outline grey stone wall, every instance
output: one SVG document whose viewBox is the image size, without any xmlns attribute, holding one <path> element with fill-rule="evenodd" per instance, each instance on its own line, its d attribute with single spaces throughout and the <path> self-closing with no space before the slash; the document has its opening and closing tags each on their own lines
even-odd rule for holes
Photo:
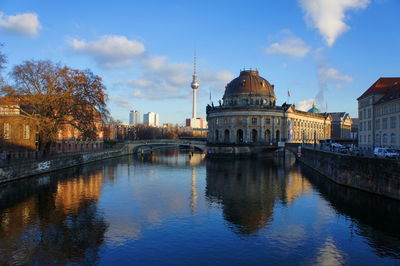
<svg viewBox="0 0 400 266">
<path fill-rule="evenodd" d="M 303 148 L 300 160 L 304 164 L 313 168 L 323 175 L 340 184 L 381 195 L 396 199 L 400 199 L 400 160 L 395 160 L 370 158 L 350 156 Z"/>
<path fill-rule="evenodd" d="M 11 181 L 30 176 L 44 173 L 58 170 L 79 165 L 96 161 L 110 158 L 125 155 L 134 152 L 134 147 L 131 145 L 125 145 L 124 147 L 118 150 L 114 150 L 98 152 L 87 154 L 80 154 L 67 157 L 59 158 L 43 161 L 24 163 L 17 165 L 5 166 L 0 168 L 0 183 L 8 182 Z"/>
</svg>

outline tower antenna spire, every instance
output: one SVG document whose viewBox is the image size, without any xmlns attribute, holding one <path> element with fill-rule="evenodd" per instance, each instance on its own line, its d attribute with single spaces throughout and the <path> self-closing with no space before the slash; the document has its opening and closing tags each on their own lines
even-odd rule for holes
<svg viewBox="0 0 400 266">
<path fill-rule="evenodd" d="M 199 81 L 198 83 L 197 75 L 196 70 L 197 72 L 196 55 L 196 48 L 194 51 L 194 70 L 193 79 L 191 85 L 191 87 L 193 91 L 193 99 L 192 114 L 192 118 L 194 121 L 197 117 L 196 110 L 196 102 L 197 98 L 196 96 L 197 90 L 199 86 Z"/>
<path fill-rule="evenodd" d="M 194 75 L 198 74 L 196 72 L 197 68 L 196 61 L 196 49 L 194 49 Z"/>
</svg>

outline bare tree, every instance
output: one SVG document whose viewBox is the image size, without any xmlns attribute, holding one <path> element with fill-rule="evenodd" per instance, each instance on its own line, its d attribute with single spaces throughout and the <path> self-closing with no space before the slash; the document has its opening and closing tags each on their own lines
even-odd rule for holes
<svg viewBox="0 0 400 266">
<path fill-rule="evenodd" d="M 0 88 L 4 86 L 4 80 L 2 74 L 3 71 L 6 65 L 7 61 L 7 59 L 5 55 L 0 51 Z M 4 47 L 3 46 L 2 42 L 1 44 L 0 42 L 0 48 Z"/>
<path fill-rule="evenodd" d="M 41 142 L 41 151 L 48 149 L 50 144 L 56 137 L 59 130 L 65 125 L 70 125 L 79 130 L 82 138 L 92 139 L 96 138 L 97 123 L 105 120 L 109 115 L 106 105 L 106 89 L 100 77 L 95 75 L 89 70 L 83 71 L 74 69 L 47 61 L 37 61 L 31 60 L 23 63 L 14 67 L 11 73 L 12 78 L 14 82 L 13 86 L 4 87 L 3 92 L 9 97 L 4 97 L 3 101 L 13 101 L 19 104 L 21 114 L 26 117 L 35 121 L 37 125 Z"/>
</svg>

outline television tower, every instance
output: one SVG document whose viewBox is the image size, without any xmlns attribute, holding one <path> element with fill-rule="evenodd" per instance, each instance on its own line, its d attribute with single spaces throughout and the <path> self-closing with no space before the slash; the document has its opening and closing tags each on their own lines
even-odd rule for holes
<svg viewBox="0 0 400 266">
<path fill-rule="evenodd" d="M 193 79 L 191 85 L 192 90 L 193 88 L 193 105 L 192 114 L 192 118 L 195 119 L 197 118 L 196 111 L 196 96 L 197 90 L 199 86 L 199 83 L 197 78 L 196 67 L 196 51 L 194 54 L 194 70 Z"/>
</svg>

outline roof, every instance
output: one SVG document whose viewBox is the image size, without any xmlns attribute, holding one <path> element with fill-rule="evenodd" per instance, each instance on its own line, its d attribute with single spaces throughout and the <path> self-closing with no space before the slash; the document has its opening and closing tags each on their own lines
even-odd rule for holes
<svg viewBox="0 0 400 266">
<path fill-rule="evenodd" d="M 329 114 L 333 117 L 338 117 L 342 118 L 348 113 L 344 112 L 329 112 Z"/>
<path fill-rule="evenodd" d="M 310 107 L 310 109 L 306 112 L 311 113 L 316 113 L 314 114 L 320 113 L 320 111 L 316 106 L 314 102 L 311 109 Z"/>
<path fill-rule="evenodd" d="M 400 77 L 381 77 L 371 86 L 358 98 L 356 99 L 358 100 L 372 94 L 378 93 L 385 94 L 393 85 L 400 84 Z"/>
<path fill-rule="evenodd" d="M 379 104 L 391 101 L 400 98 L 400 83 L 395 83 L 393 86 L 389 87 L 385 95 L 374 104 Z"/>
<path fill-rule="evenodd" d="M 224 97 L 228 96 L 244 94 L 251 94 L 266 95 L 270 96 L 275 97 L 274 90 L 274 85 L 272 85 L 265 79 L 259 76 L 258 70 L 245 70 L 240 72 L 240 75 L 227 84 L 225 92 Z"/>
</svg>

